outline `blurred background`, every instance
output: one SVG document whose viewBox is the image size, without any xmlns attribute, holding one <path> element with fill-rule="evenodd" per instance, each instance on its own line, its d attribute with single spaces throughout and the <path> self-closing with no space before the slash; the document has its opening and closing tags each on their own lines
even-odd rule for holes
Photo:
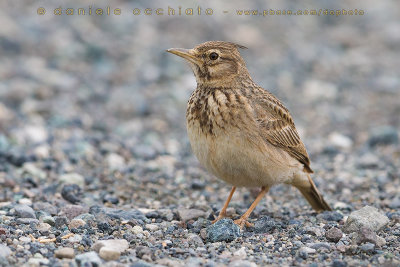
<svg viewBox="0 0 400 267">
<path fill-rule="evenodd" d="M 219 40 L 235 42 L 250 48 L 241 52 L 255 81 L 281 99 L 290 110 L 312 158 L 312 166 L 330 199 L 350 204 L 377 201 L 386 207 L 399 197 L 399 185 L 399 154 L 398 135 L 400 123 L 400 4 L 396 1 L 295 1 L 255 1 L 251 3 L 240 1 L 122 1 L 113 1 L 14 1 L 0 4 L 0 176 L 2 183 L 12 188 L 15 193 L 11 198 L 3 192 L 2 199 L 15 201 L 28 195 L 22 189 L 32 192 L 60 192 L 61 174 L 76 173 L 82 175 L 78 180 L 84 192 L 83 202 L 96 203 L 112 195 L 115 203 L 146 207 L 173 205 L 190 205 L 194 201 L 214 200 L 217 206 L 221 203 L 229 188 L 208 175 L 199 165 L 191 153 L 185 129 L 186 100 L 197 85 L 188 65 L 181 59 L 165 52 L 170 47 L 191 48 L 204 41 Z M 271 10 L 363 10 L 364 15 L 279 16 L 237 15 L 238 10 Z M 175 10 L 193 8 L 195 15 L 167 15 L 169 6 Z M 93 15 L 77 15 L 79 7 L 88 12 L 91 6 Z M 105 14 L 109 6 L 112 14 L 95 15 L 95 9 L 102 8 Z M 156 8 L 163 8 L 164 15 L 154 15 Z M 152 8 L 153 15 L 143 15 L 146 8 Z M 39 195 L 35 198 L 48 199 L 53 195 Z M 54 15 L 55 8 L 61 8 L 62 15 Z M 206 8 L 212 8 L 213 15 L 205 15 Z M 120 9 L 122 15 L 112 15 L 114 9 Z M 135 7 L 141 11 L 140 15 L 131 14 Z M 67 8 L 73 8 L 74 15 L 67 15 Z M 364 186 L 379 180 L 379 186 Z M 222 197 L 211 193 L 220 190 Z M 40 6 L 45 14 L 38 15 Z M 203 13 L 197 16 L 199 6 Z"/>
</svg>

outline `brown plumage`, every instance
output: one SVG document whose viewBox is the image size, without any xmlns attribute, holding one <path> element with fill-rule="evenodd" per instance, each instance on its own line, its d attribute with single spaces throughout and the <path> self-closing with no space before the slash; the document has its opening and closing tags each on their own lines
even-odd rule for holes
<svg viewBox="0 0 400 267">
<path fill-rule="evenodd" d="M 186 116 L 188 133 L 193 151 L 202 165 L 217 177 L 233 185 L 231 193 L 220 214 L 216 220 L 223 218 L 228 204 L 236 187 L 249 187 L 260 186 L 262 190 L 258 197 L 246 213 L 235 222 L 242 227 L 247 222 L 247 218 L 265 193 L 275 184 L 284 183 L 290 184 L 298 188 L 314 209 L 318 211 L 331 209 L 318 191 L 309 174 L 313 172 L 310 166 L 310 161 L 305 147 L 299 136 L 292 118 L 288 110 L 276 97 L 253 82 L 238 49 L 244 47 L 233 43 L 217 41 L 211 41 L 199 45 L 192 49 L 170 49 L 166 51 L 182 57 L 188 61 L 196 77 L 197 87 L 189 99 Z"/>
</svg>

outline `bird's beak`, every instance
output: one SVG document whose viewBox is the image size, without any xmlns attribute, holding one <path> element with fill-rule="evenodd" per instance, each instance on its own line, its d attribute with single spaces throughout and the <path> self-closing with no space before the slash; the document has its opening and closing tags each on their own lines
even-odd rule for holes
<svg viewBox="0 0 400 267">
<path fill-rule="evenodd" d="M 183 58 L 195 64 L 198 64 L 198 59 L 195 57 L 192 49 L 174 48 L 169 49 L 165 50 L 170 53 L 174 54 Z"/>
</svg>

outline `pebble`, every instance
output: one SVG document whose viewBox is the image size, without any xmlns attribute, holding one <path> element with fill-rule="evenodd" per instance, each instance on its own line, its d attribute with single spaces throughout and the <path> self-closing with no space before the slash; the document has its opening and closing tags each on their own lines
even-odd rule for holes
<svg viewBox="0 0 400 267">
<path fill-rule="evenodd" d="M 399 136 L 398 131 L 395 127 L 389 126 L 383 126 L 375 128 L 371 131 L 371 132 L 370 136 L 368 140 L 368 144 L 372 147 L 376 146 L 377 145 L 383 145 L 398 144 L 399 142 Z"/>
<path fill-rule="evenodd" d="M 120 252 L 118 253 L 122 253 L 125 251 L 129 248 L 129 244 L 127 240 L 123 239 L 110 239 L 108 240 L 101 240 L 96 242 L 91 248 L 97 252 L 98 252 L 104 247 L 112 248 L 114 250 Z"/>
<path fill-rule="evenodd" d="M 254 225 L 254 231 L 257 233 L 268 233 L 274 229 L 276 228 L 276 223 L 274 220 L 267 216 L 263 216 L 256 221 Z"/>
<path fill-rule="evenodd" d="M 205 217 L 206 215 L 207 214 L 203 211 L 198 209 L 184 209 L 184 208 L 178 210 L 178 214 L 181 220 L 185 222 L 190 220 L 199 218 L 200 217 Z"/>
<path fill-rule="evenodd" d="M 45 234 L 48 233 L 51 228 L 51 225 L 47 223 L 39 223 L 36 227 L 37 230 L 40 231 L 41 234 Z"/>
<path fill-rule="evenodd" d="M 344 135 L 337 132 L 332 132 L 328 137 L 330 144 L 336 147 L 343 149 L 348 149 L 352 147 L 353 145 L 353 141 L 348 137 Z"/>
<path fill-rule="evenodd" d="M 383 214 L 377 209 L 370 206 L 366 206 L 361 209 L 353 212 L 350 214 L 345 224 L 344 229 L 345 233 L 357 232 L 360 228 L 364 227 L 376 232 L 380 230 L 389 223 L 388 217 Z"/>
<path fill-rule="evenodd" d="M 106 162 L 108 166 L 111 170 L 119 170 L 124 168 L 125 166 L 125 159 L 121 156 L 115 153 L 110 153 L 112 154 L 107 155 L 106 160 Z"/>
<path fill-rule="evenodd" d="M 56 258 L 67 258 L 71 259 L 75 257 L 75 253 L 73 248 L 67 247 L 61 247 L 63 248 L 58 248 L 54 253 Z"/>
<path fill-rule="evenodd" d="M 365 243 L 369 242 L 370 243 L 376 244 L 377 242 L 377 235 L 374 231 L 369 228 L 365 227 L 361 227 L 357 232 L 355 236 L 355 237 L 357 244 Z"/>
<path fill-rule="evenodd" d="M 80 202 L 81 188 L 76 184 L 65 184 L 62 188 L 61 193 L 62 197 L 66 200 L 73 204 L 76 204 Z"/>
<path fill-rule="evenodd" d="M 343 234 L 341 230 L 335 227 L 332 227 L 332 228 L 327 231 L 326 231 L 325 235 L 328 240 L 333 242 L 336 243 L 342 238 Z"/>
<path fill-rule="evenodd" d="M 210 226 L 208 226 L 206 230 L 207 232 L 207 240 L 210 242 L 216 242 L 225 241 L 229 242 L 234 240 L 240 236 L 240 228 L 232 221 L 234 220 L 224 218 L 215 223 Z"/>
<path fill-rule="evenodd" d="M 372 252 L 374 251 L 375 247 L 375 245 L 371 243 L 368 243 L 364 244 L 359 248 L 363 251 L 367 253 Z"/>
<path fill-rule="evenodd" d="M 22 218 L 32 218 L 36 219 L 35 211 L 32 208 L 27 205 L 21 204 L 19 204 L 14 206 L 15 212 L 17 217 Z"/>
<path fill-rule="evenodd" d="M 102 247 L 99 252 L 99 256 L 105 260 L 108 261 L 113 260 L 118 260 L 121 254 L 119 251 L 111 247 Z"/>
<path fill-rule="evenodd" d="M 151 232 L 155 232 L 155 231 L 159 230 L 159 226 L 155 224 L 146 224 L 145 227 L 147 229 L 151 231 Z"/>
<path fill-rule="evenodd" d="M 138 234 L 144 233 L 143 232 L 143 228 L 141 226 L 137 225 L 136 225 L 132 228 L 132 232 L 137 235 Z"/>
<path fill-rule="evenodd" d="M 76 256 L 75 259 L 79 266 L 101 266 L 102 262 L 100 258 L 96 252 L 92 251 L 91 252 L 87 252 Z"/>
<path fill-rule="evenodd" d="M 4 258 L 9 256 L 9 254 L 10 256 L 12 252 L 10 248 L 3 244 L 0 244 L 0 258 L 2 257 Z"/>
<path fill-rule="evenodd" d="M 81 219 L 78 219 L 74 218 L 76 219 L 72 219 L 69 224 L 69 226 L 68 224 L 69 229 L 75 229 L 80 227 L 86 225 L 86 222 L 85 221 Z"/>
<path fill-rule="evenodd" d="M 86 207 L 84 207 L 80 205 L 66 205 L 62 207 L 60 213 L 57 215 L 61 216 L 65 216 L 70 220 L 80 215 L 81 214 L 86 213 L 90 210 Z"/>
</svg>

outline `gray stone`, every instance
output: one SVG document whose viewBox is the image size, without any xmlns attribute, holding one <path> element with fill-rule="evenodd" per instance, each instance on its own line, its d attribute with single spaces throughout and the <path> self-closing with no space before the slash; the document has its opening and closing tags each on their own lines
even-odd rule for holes
<svg viewBox="0 0 400 267">
<path fill-rule="evenodd" d="M 203 211 L 198 209 L 180 209 L 179 208 L 178 213 L 179 216 L 182 221 L 188 221 L 194 219 L 196 219 L 200 217 L 205 217 L 206 215 L 207 214 Z"/>
<path fill-rule="evenodd" d="M 373 129 L 372 131 L 369 138 L 368 143 L 370 146 L 394 144 L 398 144 L 399 142 L 399 137 L 397 129 L 391 126 L 383 126 Z"/>
<path fill-rule="evenodd" d="M 203 241 L 199 235 L 192 233 L 191 232 L 188 236 L 188 240 L 189 244 L 192 244 L 196 246 L 196 247 L 200 246 L 204 246 L 204 245 Z"/>
<path fill-rule="evenodd" d="M 12 252 L 10 248 L 3 244 L 0 244 L 0 257 L 4 257 L 4 258 L 9 256 L 9 254 L 10 256 Z"/>
<path fill-rule="evenodd" d="M 55 257 L 60 258 L 69 258 L 71 259 L 75 257 L 74 249 L 69 247 L 62 247 L 64 248 L 60 248 L 55 251 Z"/>
<path fill-rule="evenodd" d="M 375 245 L 371 243 L 368 243 L 364 244 L 359 248 L 363 251 L 367 253 L 372 252 L 374 251 L 375 247 Z"/>
<path fill-rule="evenodd" d="M 75 259 L 75 260 L 79 266 L 101 266 L 102 262 L 102 261 L 96 252 L 92 251 L 91 252 L 87 252 L 76 256 Z"/>
<path fill-rule="evenodd" d="M 105 246 L 100 249 L 99 254 L 100 257 L 107 261 L 114 260 L 116 260 L 120 258 L 121 252 L 116 249 L 117 248 L 111 247 L 109 247 Z"/>
<path fill-rule="evenodd" d="M 240 228 L 230 219 L 222 219 L 217 222 L 207 227 L 206 232 L 207 230 L 207 240 L 211 242 L 229 241 L 227 242 L 229 242 L 234 240 L 240 236 Z"/>
<path fill-rule="evenodd" d="M 365 227 L 361 227 L 357 232 L 357 233 L 355 236 L 355 237 L 357 244 L 365 243 L 369 242 L 370 243 L 376 244 L 377 242 L 377 236 L 375 232 L 369 228 Z"/>
<path fill-rule="evenodd" d="M 325 242 L 319 242 L 317 243 L 308 243 L 307 246 L 313 249 L 317 250 L 323 248 L 330 250 L 331 249 L 331 245 L 329 243 Z"/>
<path fill-rule="evenodd" d="M 52 226 L 55 226 L 55 219 L 51 216 L 43 216 L 42 219 L 43 222 L 48 224 Z"/>
<path fill-rule="evenodd" d="M 73 219 L 72 219 L 69 224 L 68 227 L 69 225 L 69 229 L 79 228 L 80 227 L 86 225 L 86 222 L 85 221 L 81 219 L 75 219 L 77 218 Z"/>
<path fill-rule="evenodd" d="M 34 218 L 18 218 L 16 221 L 17 224 L 39 224 L 39 220 Z"/>
<path fill-rule="evenodd" d="M 276 224 L 274 220 L 267 216 L 263 216 L 262 218 L 258 219 L 255 223 L 254 227 L 254 231 L 258 233 L 267 233 L 276 228 Z"/>
<path fill-rule="evenodd" d="M 51 227 L 52 226 L 47 223 L 39 223 L 36 227 L 37 230 L 40 231 L 41 234 L 44 235 L 48 233 L 51 228 Z"/>
<path fill-rule="evenodd" d="M 26 205 L 22 204 L 19 204 L 14 206 L 16 216 L 20 218 L 32 218 L 36 219 L 35 211 L 30 207 Z"/>
<path fill-rule="evenodd" d="M 92 249 L 98 252 L 104 247 L 108 247 L 119 252 L 119 253 L 123 253 L 125 251 L 129 248 L 129 244 L 127 240 L 123 239 L 111 239 L 107 240 L 101 240 L 96 242 L 92 247 Z"/>
<path fill-rule="evenodd" d="M 58 213 L 57 208 L 56 206 L 49 204 L 51 203 L 43 202 L 34 202 L 33 204 L 33 208 L 36 210 L 40 210 L 45 212 L 50 215 L 56 215 Z"/>
<path fill-rule="evenodd" d="M 88 208 L 80 205 L 65 205 L 61 210 L 59 214 L 61 216 L 65 216 L 70 220 L 80 215 L 81 214 L 86 213 L 88 212 Z"/>
<path fill-rule="evenodd" d="M 325 235 L 328 240 L 336 243 L 342 238 L 343 234 L 341 230 L 335 227 L 334 227 L 326 231 Z"/>
<path fill-rule="evenodd" d="M 389 223 L 388 217 L 383 214 L 373 207 L 369 206 L 366 206 L 361 209 L 353 212 L 349 215 L 344 227 L 344 231 L 347 233 L 356 232 L 363 227 L 368 228 L 375 232 L 380 230 Z"/>
<path fill-rule="evenodd" d="M 130 220 L 134 219 L 144 221 L 146 222 L 149 221 L 145 215 L 140 211 L 135 209 L 128 210 L 124 210 L 112 208 L 108 208 L 97 206 L 93 206 L 91 207 L 90 208 L 89 213 L 93 215 L 97 218 L 104 218 L 104 216 L 106 216 L 114 219 L 125 220 Z"/>
</svg>

